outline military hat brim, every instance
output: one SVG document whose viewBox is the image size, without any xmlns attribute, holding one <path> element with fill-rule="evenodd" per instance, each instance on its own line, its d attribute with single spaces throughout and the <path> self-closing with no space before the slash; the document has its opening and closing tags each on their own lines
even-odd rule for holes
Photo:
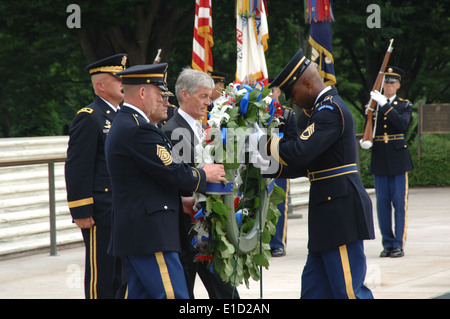
<svg viewBox="0 0 450 319">
<path fill-rule="evenodd" d="M 127 69 L 116 74 L 122 78 L 122 84 L 127 85 L 133 85 L 152 84 L 158 87 L 164 91 L 168 91 L 166 86 L 167 80 L 167 71 L 168 63 L 158 63 L 160 64 L 138 65 L 134 66 Z"/>
<path fill-rule="evenodd" d="M 127 54 L 121 53 L 122 54 L 117 54 L 97 61 L 86 66 L 85 69 L 87 71 L 92 75 L 102 73 L 108 73 L 112 75 L 117 77 L 117 73 L 122 71 L 126 69 L 127 59 Z"/>
<path fill-rule="evenodd" d="M 226 73 L 214 71 L 208 73 L 214 81 L 215 83 L 220 82 L 224 82 L 226 78 L 229 75 Z"/>
<path fill-rule="evenodd" d="M 396 67 L 392 66 L 388 66 L 386 69 L 384 81 L 387 82 L 394 82 L 401 81 L 402 77 L 404 77 L 405 73 L 401 68 Z"/>
<path fill-rule="evenodd" d="M 303 73 L 310 64 L 310 60 L 306 58 L 304 54 L 301 48 L 271 83 L 268 88 L 279 87 L 285 95 L 288 100 L 291 95 L 293 85 L 296 81 Z"/>
</svg>

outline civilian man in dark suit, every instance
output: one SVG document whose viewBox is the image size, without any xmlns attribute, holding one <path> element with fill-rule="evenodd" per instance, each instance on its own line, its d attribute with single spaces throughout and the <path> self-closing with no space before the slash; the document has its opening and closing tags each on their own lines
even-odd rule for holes
<svg viewBox="0 0 450 319">
<path fill-rule="evenodd" d="M 164 106 L 160 90 L 166 90 L 165 83 L 167 72 L 167 63 L 147 65 L 137 65 L 117 74 L 122 77 L 125 94 L 124 103 L 111 128 L 106 144 L 106 155 L 113 191 L 113 209 L 112 232 L 110 251 L 113 255 L 126 257 L 129 298 L 189 298 L 184 271 L 179 255 L 187 241 L 185 232 L 181 196 L 191 196 L 193 192 L 206 192 L 206 181 L 225 181 L 223 165 L 218 164 L 206 165 L 200 170 L 183 163 L 175 163 L 172 158 L 172 144 L 163 132 L 155 125 L 167 117 L 167 106 Z"/>
<path fill-rule="evenodd" d="M 362 240 L 374 238 L 372 203 L 362 184 L 356 165 L 356 149 L 354 124 L 352 115 L 345 103 L 339 96 L 336 89 L 325 86 L 315 67 L 304 55 L 300 49 L 270 86 L 278 86 L 294 104 L 309 111 L 308 125 L 298 139 L 285 139 L 278 136 L 271 136 L 267 141 L 264 153 L 270 154 L 279 166 L 278 175 L 288 177 L 308 176 L 311 183 L 308 219 L 309 240 L 308 245 L 309 252 L 302 276 L 301 298 L 373 298 L 371 291 L 364 284 L 366 269 L 366 262 Z"/>
<path fill-rule="evenodd" d="M 178 161 L 182 160 L 190 164 L 195 168 L 195 147 L 201 139 L 202 131 L 202 126 L 200 119 L 204 114 L 210 104 L 210 100 L 215 83 L 210 76 L 206 73 L 189 68 L 185 68 L 180 74 L 177 80 L 175 88 L 177 98 L 180 106 L 171 119 L 164 125 L 163 130 L 171 140 L 174 146 L 174 153 L 178 153 Z M 191 246 L 185 255 L 186 275 L 190 294 L 193 298 L 193 294 L 196 272 L 199 275 L 211 299 L 230 299 L 239 297 L 237 291 L 233 292 L 233 288 L 230 283 L 224 283 L 220 276 L 210 271 L 207 266 L 207 262 L 194 262 L 195 252 Z M 186 217 L 186 222 L 189 228 L 191 228 L 190 218 Z M 194 235 L 192 230 L 190 238 Z"/>
<path fill-rule="evenodd" d="M 110 256 L 107 252 L 111 231 L 111 213 L 112 197 L 110 180 L 104 152 L 104 144 L 112 122 L 115 118 L 119 104 L 123 101 L 122 85 L 121 80 L 116 73 L 125 69 L 127 54 L 119 54 L 98 61 L 87 66 L 86 70 L 91 74 L 92 83 L 96 97 L 93 103 L 84 108 L 80 109 L 71 124 L 69 132 L 69 142 L 65 167 L 65 174 L 68 203 L 73 220 L 81 230 L 86 248 L 85 267 L 85 295 L 87 299 L 120 298 L 125 297 L 126 281 L 121 259 Z"/>
</svg>

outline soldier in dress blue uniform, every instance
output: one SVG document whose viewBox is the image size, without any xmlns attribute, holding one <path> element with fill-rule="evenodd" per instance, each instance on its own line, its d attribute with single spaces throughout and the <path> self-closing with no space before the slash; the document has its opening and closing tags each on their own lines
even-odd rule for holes
<svg viewBox="0 0 450 319">
<path fill-rule="evenodd" d="M 224 90 L 225 86 L 225 80 L 228 75 L 227 73 L 221 72 L 213 71 L 207 73 L 210 75 L 214 82 L 215 86 L 213 89 L 211 97 L 211 103 L 209 107 L 208 106 L 208 111 L 211 111 L 213 107 L 214 107 L 216 102 L 219 102 L 222 98 L 222 91 Z"/>
<path fill-rule="evenodd" d="M 168 91 L 162 91 L 161 94 L 163 98 L 164 104 L 166 107 L 167 105 L 167 118 L 165 119 L 160 121 L 157 126 L 161 129 L 174 114 L 177 108 L 176 106 L 170 103 L 170 98 L 175 96 L 174 95 L 172 92 Z"/>
<path fill-rule="evenodd" d="M 280 187 L 285 191 L 285 197 L 284 201 L 278 204 L 277 207 L 281 214 L 276 225 L 276 233 L 272 237 L 270 243 L 272 257 L 281 257 L 286 255 L 287 241 L 287 227 L 288 201 L 290 186 L 290 180 L 287 178 L 276 178 L 275 184 Z M 280 133 L 287 139 L 297 139 L 298 135 L 297 126 L 295 118 L 295 113 L 293 109 L 282 105 L 281 107 L 283 112 L 280 118 L 280 125 L 278 128 Z M 269 97 L 278 101 L 282 91 L 277 87 L 273 87 Z M 273 83 L 273 79 L 269 79 L 269 83 Z"/>
<path fill-rule="evenodd" d="M 377 201 L 377 209 L 379 225 L 382 236 L 383 250 L 379 257 L 402 257 L 404 253 L 404 247 L 406 239 L 407 218 L 408 172 L 414 169 L 405 138 L 412 115 L 413 104 L 407 100 L 400 98 L 395 94 L 400 87 L 400 81 L 405 72 L 399 68 L 388 66 L 385 75 L 383 90 L 384 95 L 376 91 L 371 92 L 371 96 L 378 103 L 379 108 L 375 118 L 376 126 L 370 168 L 370 173 L 374 175 L 375 188 Z M 392 223 L 392 205 L 395 209 L 394 218 L 394 229 Z"/>
<path fill-rule="evenodd" d="M 309 252 L 302 276 L 301 298 L 373 298 L 371 291 L 364 284 L 366 262 L 363 245 L 363 240 L 374 238 L 372 204 L 369 196 L 363 186 L 356 165 L 356 148 L 354 123 L 351 113 L 345 103 L 339 96 L 335 88 L 325 86 L 316 69 L 304 55 L 300 49 L 287 65 L 275 79 L 271 86 L 278 86 L 285 94 L 287 99 L 291 98 L 292 103 L 307 110 L 309 115 L 308 125 L 298 139 L 287 139 L 271 135 L 267 141 L 264 153 L 271 156 L 279 164 L 278 176 L 291 177 L 308 176 L 311 183 L 308 218 Z"/>
<path fill-rule="evenodd" d="M 110 130 L 105 147 L 107 161 L 113 192 L 113 206 L 112 233 L 109 251 L 115 256 L 121 256 L 126 258 L 129 298 L 189 298 L 183 266 L 180 261 L 179 253 L 186 248 L 187 241 L 183 223 L 183 206 L 181 196 L 192 196 L 193 192 L 206 192 L 206 181 L 225 181 L 225 173 L 223 165 L 215 164 L 205 165 L 201 170 L 184 163 L 174 163 L 171 152 L 172 144 L 163 132 L 157 127 L 157 123 L 167 117 L 167 106 L 164 106 L 161 90 L 166 91 L 165 82 L 167 71 L 167 63 L 147 65 L 137 65 L 117 74 L 122 77 L 125 94 L 124 102 Z"/>
<path fill-rule="evenodd" d="M 118 54 L 88 65 L 86 69 L 90 74 L 96 97 L 93 103 L 79 110 L 70 127 L 65 173 L 68 203 L 73 220 L 81 230 L 86 248 L 85 269 L 85 295 L 87 299 L 106 298 L 123 298 L 126 287 L 126 279 L 121 259 L 113 257 L 107 254 L 107 248 L 109 243 L 111 230 L 111 211 L 112 199 L 111 186 L 104 153 L 104 143 L 119 106 L 123 99 L 121 79 L 115 74 L 126 68 L 127 54 Z"/>
</svg>

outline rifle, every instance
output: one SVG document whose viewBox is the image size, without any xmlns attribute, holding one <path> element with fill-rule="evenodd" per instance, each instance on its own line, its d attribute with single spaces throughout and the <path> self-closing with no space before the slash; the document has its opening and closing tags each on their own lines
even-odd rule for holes
<svg viewBox="0 0 450 319">
<path fill-rule="evenodd" d="M 371 97 L 367 111 L 367 117 L 366 124 L 364 132 L 363 137 L 360 141 L 360 144 L 363 149 L 369 149 L 373 144 L 373 136 L 374 132 L 373 123 L 373 111 L 375 110 L 376 102 Z M 384 80 L 385 69 L 386 69 L 391 53 L 393 50 L 392 44 L 395 39 L 391 39 L 379 72 L 377 76 L 376 80 L 371 91 L 375 90 L 380 91 Z"/>
<path fill-rule="evenodd" d="M 157 54 L 154 60 L 153 64 L 157 64 L 159 63 L 161 58 L 160 57 L 161 49 L 158 49 Z"/>
</svg>

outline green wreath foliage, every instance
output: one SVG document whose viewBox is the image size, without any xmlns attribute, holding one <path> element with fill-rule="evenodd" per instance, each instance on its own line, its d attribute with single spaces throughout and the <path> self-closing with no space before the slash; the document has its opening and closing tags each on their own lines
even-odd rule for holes
<svg viewBox="0 0 450 319">
<path fill-rule="evenodd" d="M 232 83 L 224 90 L 222 102 L 211 110 L 205 135 L 202 139 L 201 148 L 196 150 L 205 155 L 205 150 L 210 155 L 209 162 L 221 152 L 227 179 L 233 183 L 232 193 L 224 194 L 210 194 L 205 197 L 197 196 L 195 223 L 196 236 L 192 244 L 200 251 L 196 257 L 199 262 L 209 262 L 210 271 L 218 273 L 224 282 L 230 282 L 234 287 L 244 283 L 249 287 L 250 278 L 257 281 L 261 278 L 261 267 L 268 269 L 271 256 L 270 247 L 271 236 L 276 232 L 276 224 L 280 215 L 277 205 L 285 200 L 285 192 L 271 180 L 262 176 L 261 171 L 250 162 L 248 153 L 240 154 L 238 141 L 224 136 L 224 129 L 232 129 L 236 132 L 246 132 L 256 123 L 261 127 L 269 129 L 278 127 L 280 121 L 281 107 L 277 101 L 266 98 L 270 94 L 270 89 L 256 85 L 252 87 L 241 83 Z M 234 143 L 230 149 L 230 143 Z"/>
</svg>

